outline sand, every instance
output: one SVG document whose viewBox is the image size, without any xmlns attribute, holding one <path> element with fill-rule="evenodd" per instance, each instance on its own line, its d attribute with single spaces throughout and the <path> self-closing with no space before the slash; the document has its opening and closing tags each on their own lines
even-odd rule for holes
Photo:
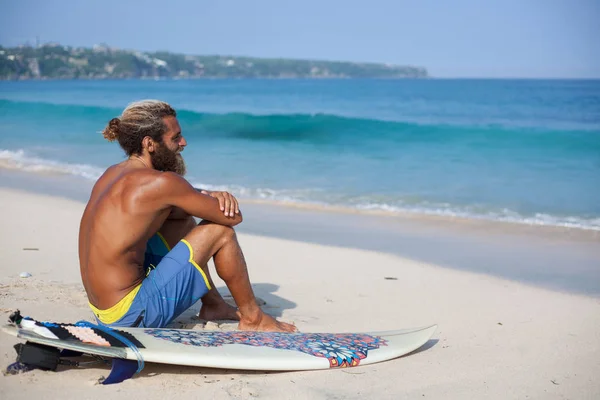
<svg viewBox="0 0 600 400">
<path fill-rule="evenodd" d="M 133 396 L 150 399 L 176 398 L 245 399 L 249 398 L 282 399 L 342 399 L 363 398 L 386 399 L 420 398 L 441 399 L 598 399 L 600 393 L 600 298 L 549 290 L 479 273 L 455 270 L 390 254 L 239 233 L 239 239 L 245 254 L 256 295 L 265 302 L 262 309 L 283 320 L 293 322 L 304 332 L 378 331 L 439 324 L 433 339 L 418 351 L 393 361 L 343 370 L 273 373 L 223 370 L 148 364 L 139 376 L 117 385 L 99 386 L 96 381 L 110 371 L 101 365 L 82 369 L 62 367 L 56 372 L 35 371 L 13 376 L 0 376 L 0 399 L 36 398 L 121 399 Z M 0 318 L 6 320 L 10 312 L 18 308 L 24 314 L 38 319 L 72 322 L 84 319 L 93 321 L 80 280 L 77 256 L 77 230 L 84 203 L 11 189 L 0 189 Z M 233 329 L 233 323 L 204 324 L 192 317 L 201 305 L 197 304 L 178 319 L 177 324 L 196 329 Z M 0 348 L 0 367 L 4 368 L 16 358 L 12 347 L 19 340 L 1 333 Z M 226 286 L 213 274 L 216 286 L 224 295 L 228 294 Z M 32 273 L 30 278 L 19 278 L 21 272 Z"/>
</svg>

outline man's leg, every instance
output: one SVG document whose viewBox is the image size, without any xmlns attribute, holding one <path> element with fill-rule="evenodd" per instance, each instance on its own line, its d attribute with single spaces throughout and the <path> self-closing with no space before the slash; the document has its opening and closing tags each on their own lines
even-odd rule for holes
<svg viewBox="0 0 600 400">
<path fill-rule="evenodd" d="M 206 275 L 211 287 L 207 294 L 201 298 L 202 306 L 198 317 L 205 320 L 239 320 L 240 318 L 236 308 L 226 303 L 215 287 L 206 264 L 200 264 Z M 197 225 L 193 217 L 183 219 L 166 220 L 159 231 L 168 244 L 169 248 L 173 248 L 177 243 L 192 231 Z"/>
<path fill-rule="evenodd" d="M 247 268 L 244 257 L 233 228 L 204 221 L 195 227 L 184 237 L 191 246 L 194 252 L 193 257 L 195 262 L 207 273 L 207 264 L 210 258 L 213 258 L 218 275 L 227 285 L 238 307 L 239 313 L 239 329 L 244 330 L 276 331 L 291 332 L 296 330 L 295 326 L 277 321 L 272 317 L 264 313 L 257 304 L 250 282 Z"/>
</svg>

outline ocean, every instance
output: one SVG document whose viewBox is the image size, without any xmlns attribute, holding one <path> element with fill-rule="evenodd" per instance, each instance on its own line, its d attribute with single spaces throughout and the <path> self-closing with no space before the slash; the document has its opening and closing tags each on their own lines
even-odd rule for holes
<svg viewBox="0 0 600 400">
<path fill-rule="evenodd" d="M 239 198 L 367 211 L 424 214 L 600 230 L 600 80 L 426 80 L 185 80 L 47 81 L 0 82 L 0 167 L 35 173 L 73 175 L 94 181 L 106 167 L 126 158 L 117 144 L 105 141 L 100 132 L 129 102 L 149 98 L 165 100 L 175 106 L 188 145 L 183 154 L 188 166 L 187 178 L 196 186 L 230 191 Z"/>
</svg>

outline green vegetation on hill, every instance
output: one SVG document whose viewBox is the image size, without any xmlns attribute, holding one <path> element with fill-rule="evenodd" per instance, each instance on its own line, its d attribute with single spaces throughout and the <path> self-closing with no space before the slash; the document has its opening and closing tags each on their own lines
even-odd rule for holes
<svg viewBox="0 0 600 400">
<path fill-rule="evenodd" d="M 427 77 L 427 70 L 421 67 L 368 63 L 282 59 L 271 59 L 230 56 L 195 56 L 165 52 L 141 52 L 116 49 L 104 45 L 87 48 L 70 47 L 57 44 L 47 44 L 39 47 L 22 46 L 13 48 L 0 47 L 0 79 L 6 80 L 37 79 L 66 79 L 153 78 L 423 78 Z"/>
</svg>

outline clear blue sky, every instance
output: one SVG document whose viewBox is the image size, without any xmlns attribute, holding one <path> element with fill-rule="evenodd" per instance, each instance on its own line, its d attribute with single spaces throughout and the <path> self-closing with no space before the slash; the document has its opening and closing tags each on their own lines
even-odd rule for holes
<svg viewBox="0 0 600 400">
<path fill-rule="evenodd" d="M 83 46 L 105 43 L 115 47 L 142 50 L 166 50 L 191 54 L 217 54 L 382 62 L 425 66 L 434 77 L 600 77 L 600 0 L 369 0 L 365 1 L 349 0 L 229 0 L 0 0 L 0 45 L 8 46 L 35 42 L 38 35 L 41 42 L 57 42 L 68 45 Z"/>
</svg>

